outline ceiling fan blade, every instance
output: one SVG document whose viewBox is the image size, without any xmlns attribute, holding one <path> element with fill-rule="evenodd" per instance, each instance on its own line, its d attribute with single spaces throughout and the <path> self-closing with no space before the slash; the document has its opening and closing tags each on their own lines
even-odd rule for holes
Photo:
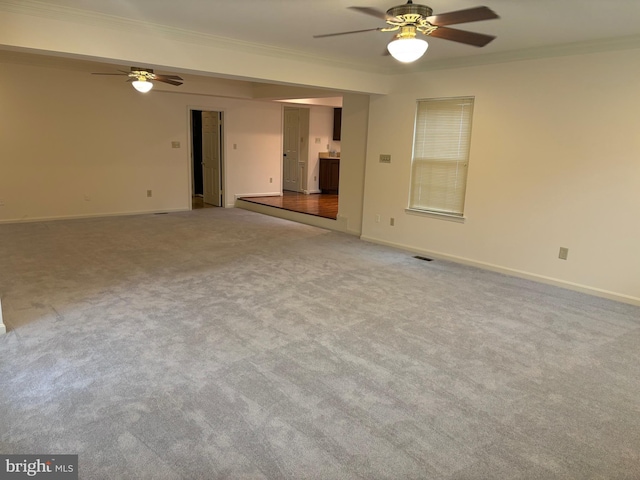
<svg viewBox="0 0 640 480">
<path fill-rule="evenodd" d="M 313 38 L 321 38 L 337 36 L 351 34 L 367 32 L 372 31 L 381 31 L 383 27 L 380 27 L 376 28 L 367 29 L 352 31 L 335 33 L 318 35 L 314 35 Z"/>
<path fill-rule="evenodd" d="M 124 75 L 128 75 L 128 73 L 95 73 L 94 71 L 93 75 L 117 75 L 121 76 Z"/>
<path fill-rule="evenodd" d="M 154 80 L 169 84 L 176 86 L 180 86 L 183 82 L 182 81 L 178 81 L 171 78 L 168 78 L 168 76 L 158 75 L 154 78 Z"/>
<path fill-rule="evenodd" d="M 444 27 L 439 27 L 428 35 L 430 36 L 453 41 L 479 47 L 483 47 L 497 37 L 494 36 L 478 33 Z"/>
<path fill-rule="evenodd" d="M 499 18 L 499 16 L 489 8 L 484 6 L 451 12 L 430 16 L 425 19 L 430 23 L 439 26 L 473 22 Z"/>
<path fill-rule="evenodd" d="M 183 80 L 180 76 L 174 75 L 155 75 L 156 79 L 160 78 L 160 77 L 165 79 L 178 80 L 182 81 Z"/>
<path fill-rule="evenodd" d="M 349 9 L 357 11 L 386 21 L 388 19 L 395 18 L 391 17 L 384 12 L 371 7 L 366 7 L 350 6 Z"/>
</svg>

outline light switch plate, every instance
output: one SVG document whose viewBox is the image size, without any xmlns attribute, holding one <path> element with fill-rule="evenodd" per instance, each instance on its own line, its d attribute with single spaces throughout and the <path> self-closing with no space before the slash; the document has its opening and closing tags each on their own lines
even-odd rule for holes
<svg viewBox="0 0 640 480">
<path fill-rule="evenodd" d="M 379 159 L 380 163 L 391 163 L 391 155 L 389 154 L 380 154 L 380 155 Z"/>
</svg>

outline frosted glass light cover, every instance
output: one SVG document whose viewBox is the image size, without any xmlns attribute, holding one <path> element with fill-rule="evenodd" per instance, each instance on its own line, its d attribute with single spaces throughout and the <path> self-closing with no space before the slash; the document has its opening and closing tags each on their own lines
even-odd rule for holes
<svg viewBox="0 0 640 480">
<path fill-rule="evenodd" d="M 428 47 L 428 43 L 425 40 L 416 38 L 398 38 L 393 40 L 388 44 L 387 49 L 392 56 L 399 61 L 405 63 L 409 63 L 415 61 L 424 55 Z"/>
<path fill-rule="evenodd" d="M 153 88 L 153 84 L 149 81 L 145 80 L 137 80 L 133 82 L 132 83 L 133 87 L 138 91 L 144 93 L 148 92 L 149 91 Z"/>
</svg>

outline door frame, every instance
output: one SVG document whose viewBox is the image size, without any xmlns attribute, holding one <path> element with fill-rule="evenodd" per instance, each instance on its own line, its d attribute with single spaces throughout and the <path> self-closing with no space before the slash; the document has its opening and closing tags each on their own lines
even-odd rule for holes
<svg viewBox="0 0 640 480">
<path fill-rule="evenodd" d="M 284 192 L 284 143 L 285 121 L 285 110 L 290 109 L 294 109 L 298 111 L 299 117 L 298 127 L 299 131 L 298 150 L 298 193 L 308 194 L 308 168 L 309 164 L 310 110 L 309 106 L 298 104 L 284 104 L 282 108 L 282 126 L 281 175 L 282 189 Z"/>
<path fill-rule="evenodd" d="M 219 165 L 220 171 L 220 192 L 221 190 L 220 208 L 226 208 L 226 143 L 225 138 L 226 134 L 224 126 L 226 113 L 224 108 L 218 108 L 214 106 L 200 106 L 188 105 L 187 110 L 188 140 L 188 193 L 188 200 L 189 210 L 193 209 L 192 202 L 192 197 L 194 193 L 194 158 L 193 143 L 194 139 L 193 130 L 194 126 L 192 120 L 192 111 L 200 111 L 217 112 L 221 114 L 220 127 L 220 161 Z"/>
<path fill-rule="evenodd" d="M 282 138 L 282 171 L 281 178 L 282 190 L 293 191 L 300 193 L 302 192 L 302 178 L 300 166 L 301 160 L 301 144 L 300 137 L 301 133 L 300 122 L 300 114 L 301 108 L 297 106 L 284 105 L 282 112 L 283 123 Z M 298 114 L 297 129 L 297 133 L 295 141 L 297 146 L 296 151 L 296 159 L 295 170 L 297 178 L 295 190 L 290 190 L 285 188 L 285 170 L 286 172 L 285 163 L 286 165 L 285 156 L 285 140 L 287 129 L 287 111 L 294 111 Z"/>
</svg>

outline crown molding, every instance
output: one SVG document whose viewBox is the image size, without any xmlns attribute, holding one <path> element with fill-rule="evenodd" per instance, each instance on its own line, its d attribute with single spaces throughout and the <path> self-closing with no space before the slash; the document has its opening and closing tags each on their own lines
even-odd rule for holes
<svg viewBox="0 0 640 480">
<path fill-rule="evenodd" d="M 306 63 L 321 64 L 333 67 L 379 74 L 389 74 L 394 73 L 393 69 L 380 67 L 314 55 L 290 49 L 259 44 L 191 30 L 90 11 L 65 6 L 55 5 L 35 0 L 0 0 L 0 11 L 6 11 L 11 13 L 77 23 L 119 31 L 134 33 L 147 32 L 155 36 L 160 36 L 165 40 L 169 39 L 177 42 L 193 44 L 222 49 L 238 51 L 276 58 L 301 61 Z"/>
<path fill-rule="evenodd" d="M 460 68 L 493 64 L 566 56 L 572 56 L 622 50 L 640 49 L 640 35 L 633 35 L 621 37 L 602 39 L 594 41 L 578 42 L 502 52 L 472 56 L 467 56 L 437 60 L 416 64 L 410 73 L 426 72 L 436 70 Z"/>
<path fill-rule="evenodd" d="M 422 61 L 409 65 L 395 65 L 387 67 L 374 66 L 312 55 L 296 50 L 231 39 L 226 37 L 122 17 L 52 4 L 35 0 L 0 0 L 0 11 L 45 18 L 133 33 L 147 32 L 151 35 L 179 42 L 260 55 L 278 59 L 296 60 L 301 62 L 369 73 L 398 76 L 406 74 L 477 66 L 554 57 L 578 55 L 619 50 L 640 49 L 640 35 L 636 35 L 532 48 L 485 54 L 431 60 L 427 57 Z"/>
</svg>

